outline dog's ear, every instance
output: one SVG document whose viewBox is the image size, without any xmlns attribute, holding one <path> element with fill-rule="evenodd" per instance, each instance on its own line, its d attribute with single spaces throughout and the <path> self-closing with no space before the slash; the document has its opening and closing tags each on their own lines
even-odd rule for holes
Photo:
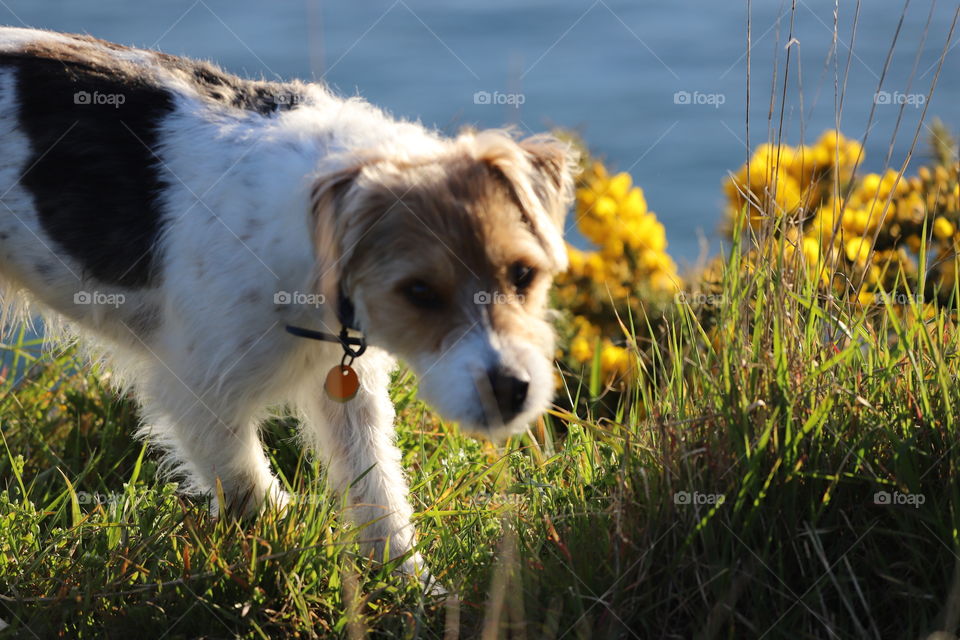
<svg viewBox="0 0 960 640">
<path fill-rule="evenodd" d="M 480 157 L 504 176 L 510 184 L 533 231 L 537 235 L 558 271 L 567 267 L 567 252 L 563 239 L 565 216 L 574 196 L 574 180 L 578 164 L 577 154 L 571 145 L 549 135 L 537 135 L 516 143 L 506 133 L 498 131 L 487 131 L 472 135 Z"/>
<path fill-rule="evenodd" d="M 311 189 L 312 234 L 316 256 L 316 280 L 313 288 L 331 300 L 336 300 L 339 293 L 339 279 L 344 266 L 350 260 L 350 253 L 353 245 L 350 241 L 352 230 L 359 221 L 349 214 L 350 202 L 359 198 L 353 189 L 366 163 L 360 163 L 319 177 L 314 183 Z"/>
<path fill-rule="evenodd" d="M 571 144 L 562 141 L 553 136 L 544 134 L 530 137 L 518 143 L 526 154 L 534 170 L 533 187 L 546 212 L 552 217 L 555 224 L 562 229 L 566 212 L 574 198 L 574 180 L 579 170 L 579 154 Z"/>
</svg>

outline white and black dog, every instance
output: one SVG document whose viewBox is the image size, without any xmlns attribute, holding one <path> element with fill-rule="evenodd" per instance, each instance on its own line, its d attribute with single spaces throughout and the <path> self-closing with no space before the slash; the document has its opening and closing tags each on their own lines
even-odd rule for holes
<svg viewBox="0 0 960 640">
<path fill-rule="evenodd" d="M 420 572 L 400 454 L 395 446 L 387 384 L 397 356 L 419 375 L 421 395 L 443 414 L 468 429 L 496 436 L 520 431 L 548 406 L 553 390 L 553 337 L 545 306 L 551 276 L 567 264 L 561 226 L 572 197 L 573 155 L 567 145 L 545 135 L 518 141 L 503 131 L 470 132 L 448 139 L 415 123 L 399 121 L 359 99 L 341 99 L 319 84 L 247 81 L 204 63 L 75 35 L 0 27 L 0 291 L 7 320 L 33 304 L 52 332 L 59 322 L 99 353 L 143 407 L 142 435 L 167 452 L 166 460 L 197 490 L 209 492 L 220 484 L 230 509 L 251 514 L 266 501 L 283 503 L 286 498 L 264 455 L 257 429 L 268 407 L 287 405 L 301 417 L 303 437 L 324 461 L 334 486 L 350 489 L 351 514 L 375 550 L 388 543 L 391 556 L 407 555 L 402 570 Z M 324 392 L 325 378 L 346 358 L 358 374 L 359 390 L 351 400 Z"/>
</svg>

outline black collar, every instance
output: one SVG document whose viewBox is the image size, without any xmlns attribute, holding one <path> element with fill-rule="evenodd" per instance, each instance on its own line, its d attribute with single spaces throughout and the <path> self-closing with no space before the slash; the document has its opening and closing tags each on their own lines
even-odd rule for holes
<svg viewBox="0 0 960 640">
<path fill-rule="evenodd" d="M 342 287 L 338 287 L 338 295 L 336 313 L 341 325 L 347 329 L 359 332 L 360 330 L 357 325 L 355 315 L 355 308 L 352 302 L 345 293 Z"/>
<path fill-rule="evenodd" d="M 344 292 L 342 287 L 338 287 L 338 294 L 336 314 L 341 326 L 340 334 L 335 334 L 289 325 L 285 327 L 287 332 L 296 336 L 316 340 L 339 343 L 344 351 L 344 360 L 348 355 L 352 359 L 361 356 L 366 349 L 366 342 L 364 336 L 356 337 L 350 337 L 348 331 L 360 332 L 355 316 L 355 308 L 352 302 Z"/>
</svg>

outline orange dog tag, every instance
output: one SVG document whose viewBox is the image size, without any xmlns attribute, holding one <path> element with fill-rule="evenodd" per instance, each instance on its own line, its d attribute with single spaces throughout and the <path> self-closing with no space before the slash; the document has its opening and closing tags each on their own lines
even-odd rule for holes
<svg viewBox="0 0 960 640">
<path fill-rule="evenodd" d="M 324 388 L 328 396 L 333 400 L 339 402 L 346 402 L 355 397 L 359 389 L 359 380 L 357 375 L 353 368 L 348 365 L 337 365 L 330 370 L 326 377 Z"/>
</svg>

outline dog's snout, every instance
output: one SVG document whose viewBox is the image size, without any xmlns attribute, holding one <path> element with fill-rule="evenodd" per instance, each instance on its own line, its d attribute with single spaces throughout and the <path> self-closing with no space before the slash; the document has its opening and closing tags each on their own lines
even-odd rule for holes
<svg viewBox="0 0 960 640">
<path fill-rule="evenodd" d="M 488 377 L 501 419 L 503 423 L 508 423 L 523 410 L 529 386 L 529 380 L 519 377 L 514 373 L 499 366 L 488 371 Z"/>
</svg>

